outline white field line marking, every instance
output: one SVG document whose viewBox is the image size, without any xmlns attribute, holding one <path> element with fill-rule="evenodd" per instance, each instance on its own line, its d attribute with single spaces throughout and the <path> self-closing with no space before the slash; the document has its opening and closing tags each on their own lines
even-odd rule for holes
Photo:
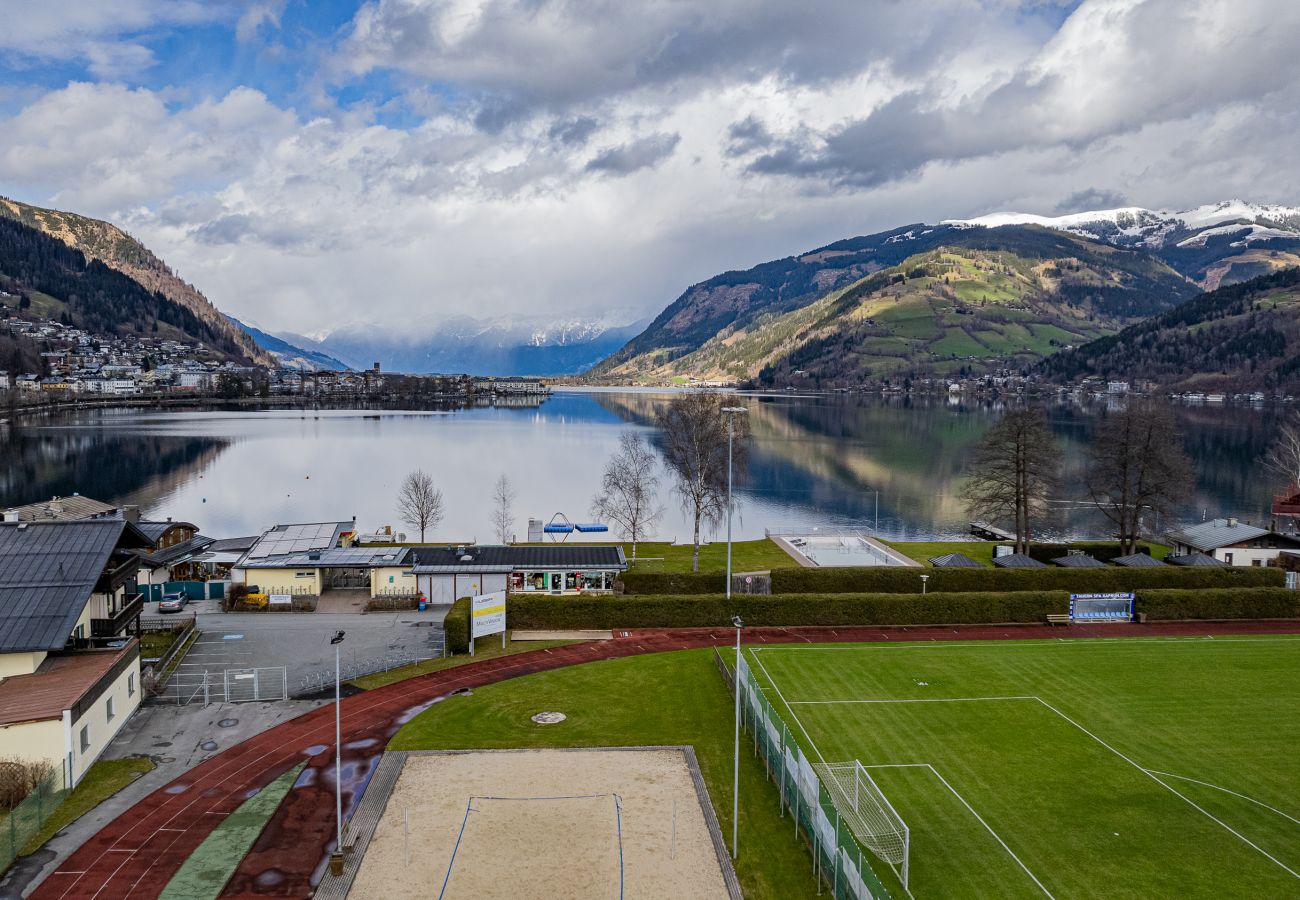
<svg viewBox="0 0 1300 900">
<path fill-rule="evenodd" d="M 980 823 L 998 842 L 1018 865 L 1051 900 L 1055 900 L 1054 897 L 994 830 L 989 825 L 933 766 L 927 763 L 909 764 L 907 765 L 922 766 L 929 769 L 939 780 L 971 813 Z M 792 706 L 785 698 L 776 682 L 756 655 L 750 655 L 782 702 L 820 760 L 825 766 L 826 760 Z M 903 886 L 909 897 L 914 897 L 908 888 Z"/>
<path fill-rule="evenodd" d="M 992 696 L 990 697 L 930 698 L 896 699 L 864 699 L 842 700 L 818 700 L 788 701 L 786 705 L 825 705 L 848 704 L 896 704 L 919 703 L 947 703 L 1037 700 L 1032 696 Z"/>
<path fill-rule="evenodd" d="M 931 764 L 923 764 L 962 804 L 993 837 L 1048 898 L 1055 899 L 1050 892 L 1005 842 L 974 809 Z"/>
<path fill-rule="evenodd" d="M 1250 802 L 1287 819 L 1300 826 L 1300 820 L 1282 811 L 1249 796 L 1218 785 L 1184 776 L 1147 769 L 1148 773 L 1181 780 L 1211 788 L 1231 795 Z"/>
<path fill-rule="evenodd" d="M 1155 638 L 1125 637 L 1099 638 L 1031 638 L 967 642 L 936 640 L 928 641 L 866 642 L 846 646 L 790 644 L 771 644 L 750 648 L 754 650 L 793 652 L 869 652 L 886 649 L 893 650 L 996 648 L 1008 647 L 1027 648 L 1098 646 L 1113 647 L 1129 644 L 1193 645 L 1241 643 L 1300 643 L 1300 637 L 1248 637 L 1222 638 L 1211 636 Z"/>
<path fill-rule="evenodd" d="M 1150 770 L 1144 768 L 1047 702 L 1040 697 L 1038 702 L 1088 736 L 1115 755 L 1119 757 L 1175 795 L 1265 857 L 1299 880 L 1300 874 L 1286 865 L 1240 833 L 1213 815 L 1164 781 Z"/>
</svg>

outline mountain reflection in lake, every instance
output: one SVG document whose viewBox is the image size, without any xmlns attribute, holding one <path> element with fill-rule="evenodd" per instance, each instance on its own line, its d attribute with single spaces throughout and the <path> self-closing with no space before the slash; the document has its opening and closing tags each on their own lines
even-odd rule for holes
<svg viewBox="0 0 1300 900">
<path fill-rule="evenodd" d="M 150 516 L 188 519 L 216 538 L 255 533 L 274 523 L 356 518 L 365 531 L 388 523 L 410 533 L 396 518 L 394 499 L 404 473 L 418 467 L 432 473 L 445 496 L 447 517 L 429 538 L 449 541 L 492 540 L 490 488 L 500 473 L 510 475 L 517 493 L 514 527 L 522 539 L 528 517 L 585 519 L 605 462 L 625 429 L 638 430 L 655 443 L 654 412 L 669 396 L 641 391 L 561 391 L 535 408 L 484 407 L 449 411 L 297 410 L 171 412 L 151 410 L 95 411 L 45 419 L 0 434 L 0 505 L 14 505 L 77 492 L 111 502 L 140 504 Z M 781 396 L 746 397 L 755 439 L 748 477 L 738 484 L 737 537 L 761 537 L 765 528 L 875 526 L 887 537 L 918 539 L 963 535 L 967 520 L 957 495 L 967 452 L 1001 410 L 985 404 L 923 398 Z M 1183 511 L 1186 520 L 1225 514 L 1266 523 L 1273 487 L 1257 462 L 1282 415 L 1276 408 L 1178 408 L 1199 479 L 1196 494 Z M 1084 452 L 1104 410 L 1053 404 L 1049 416 L 1061 443 L 1066 475 L 1047 532 L 1059 536 L 1096 535 L 1107 529 L 1097 514 L 1071 502 L 1083 500 L 1081 474 Z M 665 485 L 661 537 L 689 540 L 689 524 Z"/>
</svg>

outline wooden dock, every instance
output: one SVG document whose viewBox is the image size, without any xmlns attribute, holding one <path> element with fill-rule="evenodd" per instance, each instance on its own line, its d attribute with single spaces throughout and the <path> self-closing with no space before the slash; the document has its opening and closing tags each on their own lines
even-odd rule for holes
<svg viewBox="0 0 1300 900">
<path fill-rule="evenodd" d="M 998 527 L 981 522 L 973 522 L 969 524 L 969 530 L 970 534 L 981 539 L 991 541 L 1015 541 L 1015 535 Z"/>
</svg>

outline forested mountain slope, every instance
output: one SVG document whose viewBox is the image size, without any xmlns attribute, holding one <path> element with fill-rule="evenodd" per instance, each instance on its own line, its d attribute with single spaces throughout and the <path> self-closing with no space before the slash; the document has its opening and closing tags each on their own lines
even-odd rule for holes
<svg viewBox="0 0 1300 900">
<path fill-rule="evenodd" d="M 1202 294 L 1173 309 L 1114 334 L 1051 357 L 1040 364 L 1037 371 L 1048 379 L 1066 382 L 1089 376 L 1136 382 L 1149 381 L 1179 391 L 1300 391 L 1300 268 L 1289 268 Z"/>
</svg>

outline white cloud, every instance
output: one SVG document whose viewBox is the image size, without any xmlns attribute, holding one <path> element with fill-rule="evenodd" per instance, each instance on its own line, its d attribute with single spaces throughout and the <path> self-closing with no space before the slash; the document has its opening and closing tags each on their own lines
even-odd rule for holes
<svg viewBox="0 0 1300 900">
<path fill-rule="evenodd" d="M 942 16 L 925 4 L 845 2 L 817 11 L 775 2 L 609 4 L 377 0 L 362 7 L 324 78 L 347 79 L 384 69 L 402 92 L 390 105 L 289 109 L 250 87 L 194 102 L 186 85 L 157 91 L 79 82 L 28 101 L 0 126 L 0 192 L 114 219 L 132 230 L 226 310 L 276 330 L 321 331 L 359 320 L 409 332 L 442 315 L 567 314 L 614 308 L 652 315 L 694 281 L 852 235 L 904 224 L 1013 208 L 1044 212 L 1118 197 L 1143 206 L 1186 206 L 1236 195 L 1280 203 L 1300 200 L 1300 173 L 1292 163 L 1300 113 L 1284 91 L 1300 72 L 1295 8 L 1255 0 L 1186 2 L 1097 0 L 1083 4 L 1056 33 L 1051 5 L 947 0 Z M 243 6 L 243 35 L 275 25 L 278 3 Z M 87 40 L 107 40 L 111 26 L 86 19 L 68 26 Z M 138 22 L 158 14 L 158 5 L 135 0 L 124 11 Z M 58 33 L 52 24 L 25 23 L 34 46 Z"/>
</svg>

